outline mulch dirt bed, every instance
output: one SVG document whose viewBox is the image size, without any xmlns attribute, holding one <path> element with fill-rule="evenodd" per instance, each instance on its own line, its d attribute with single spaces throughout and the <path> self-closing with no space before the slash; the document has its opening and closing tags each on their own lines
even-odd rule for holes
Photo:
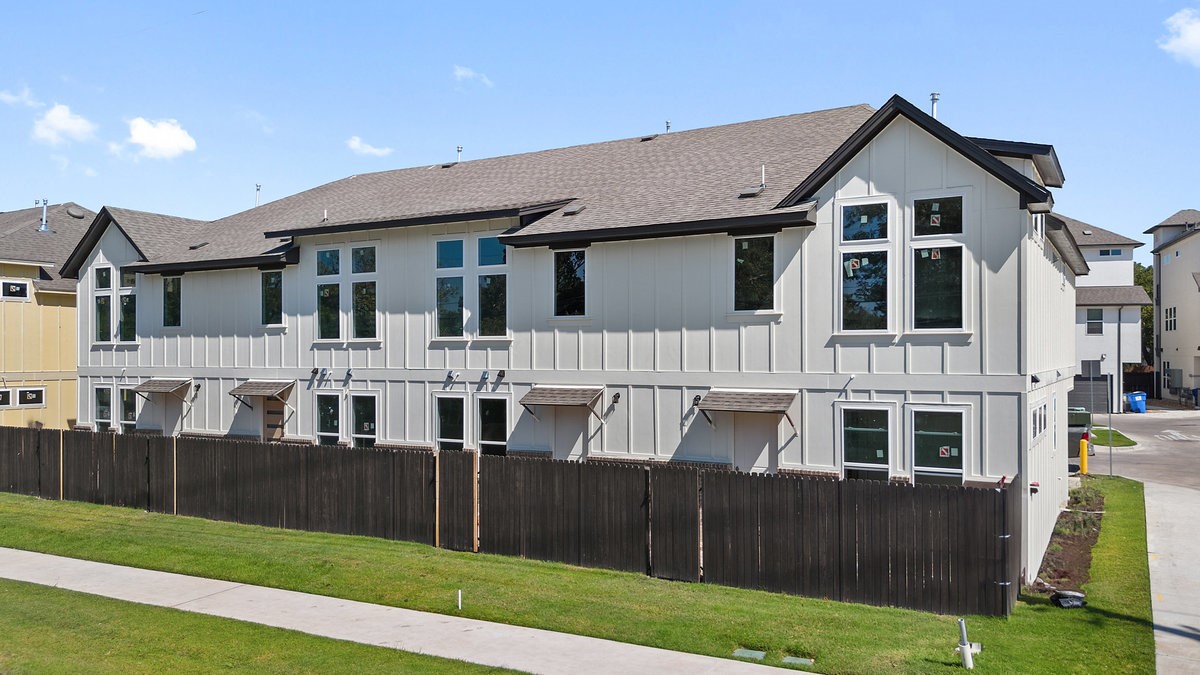
<svg viewBox="0 0 1200 675">
<path fill-rule="evenodd" d="M 1091 561 L 1091 551 L 1098 538 L 1104 502 L 1103 495 L 1094 488 L 1085 485 L 1071 492 L 1068 510 L 1061 512 L 1036 581 L 1027 591 L 1034 594 L 1049 594 L 1057 590 L 1070 590 L 1079 591 L 1088 580 Z"/>
</svg>

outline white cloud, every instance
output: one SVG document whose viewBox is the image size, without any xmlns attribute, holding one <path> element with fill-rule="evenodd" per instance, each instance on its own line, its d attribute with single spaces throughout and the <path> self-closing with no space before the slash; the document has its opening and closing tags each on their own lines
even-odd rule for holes
<svg viewBox="0 0 1200 675">
<path fill-rule="evenodd" d="M 35 120 L 33 131 L 33 138 L 47 143 L 51 145 L 57 145 L 66 140 L 84 141 L 92 137 L 97 127 L 94 123 L 79 115 L 72 113 L 67 105 L 55 104 L 51 109 Z"/>
<path fill-rule="evenodd" d="M 6 90 L 0 90 L 0 102 L 9 105 L 21 105 L 27 107 L 36 108 L 43 107 L 43 103 L 33 98 L 30 90 L 27 85 L 19 92 L 14 94 Z"/>
<path fill-rule="evenodd" d="M 465 66 L 455 65 L 453 68 L 453 76 L 455 80 L 460 82 L 465 81 L 477 81 L 489 88 L 493 87 L 494 83 L 484 74 Z"/>
<path fill-rule="evenodd" d="M 353 136 L 346 141 L 347 147 L 356 154 L 360 155 L 381 157 L 389 155 L 393 152 L 393 148 L 387 147 L 375 147 L 365 142 L 358 136 Z"/>
<path fill-rule="evenodd" d="M 1171 54 L 1178 60 L 1200 67 L 1200 11 L 1188 8 L 1179 11 L 1167 19 L 1164 23 L 1168 30 L 1169 34 L 1159 39 L 1157 43 L 1160 48 Z"/>
<path fill-rule="evenodd" d="M 196 140 L 173 119 L 149 121 L 139 116 L 129 122 L 130 135 L 127 142 L 140 146 L 139 156 L 158 159 L 168 159 L 196 150 Z M 109 150 L 113 153 L 113 144 L 109 144 Z"/>
<path fill-rule="evenodd" d="M 98 172 L 94 169 L 90 167 L 85 167 L 81 170 L 86 177 L 94 177 L 98 176 Z"/>
</svg>

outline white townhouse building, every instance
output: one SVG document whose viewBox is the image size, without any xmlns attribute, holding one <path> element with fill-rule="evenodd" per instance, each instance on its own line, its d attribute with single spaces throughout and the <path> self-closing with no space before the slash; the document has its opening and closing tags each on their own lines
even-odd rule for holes
<svg viewBox="0 0 1200 675">
<path fill-rule="evenodd" d="M 1078 278 L 1076 293 L 1075 336 L 1079 375 L 1092 378 L 1108 377 L 1110 412 L 1121 413 L 1124 405 L 1122 379 L 1125 365 L 1140 365 L 1143 361 L 1141 327 L 1141 308 L 1152 304 L 1144 288 L 1134 284 L 1133 251 L 1144 243 L 1054 212 L 1048 219 L 1062 223 L 1074 238 L 1090 269 L 1088 275 Z M 1094 412 L 1101 412 L 1104 387 L 1100 386 Z M 1091 409 L 1092 403 L 1077 391 L 1075 399 Z"/>
<path fill-rule="evenodd" d="M 95 428 L 247 436 L 288 441 L 542 454 L 565 459 L 699 462 L 758 472 L 782 471 L 901 482 L 993 485 L 1019 474 L 1025 491 L 1027 567 L 1035 573 L 1066 492 L 1066 396 L 1077 368 L 1072 333 L 1076 276 L 1089 268 L 1066 228 L 1046 218 L 1063 175 L 1051 146 L 964 137 L 897 96 L 878 109 L 860 106 L 531 153 L 352 176 L 211 223 L 105 207 L 65 268 L 79 279 L 79 421 Z"/>
<path fill-rule="evenodd" d="M 1152 248 L 1155 286 L 1154 306 L 1155 310 L 1155 364 L 1162 396 L 1174 396 L 1200 386 L 1200 240 L 1195 235 L 1200 229 L 1200 211 L 1185 208 L 1145 231 L 1153 236 Z"/>
</svg>

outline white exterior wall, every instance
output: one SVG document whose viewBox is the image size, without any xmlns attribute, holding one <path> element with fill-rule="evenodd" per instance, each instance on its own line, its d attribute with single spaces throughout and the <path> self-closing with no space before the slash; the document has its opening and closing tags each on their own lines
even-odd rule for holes
<svg viewBox="0 0 1200 675">
<path fill-rule="evenodd" d="M 552 252 L 545 248 L 508 250 L 509 339 L 437 339 L 433 337 L 434 243 L 437 238 L 456 237 L 494 236 L 515 224 L 507 219 L 302 238 L 300 263 L 284 270 L 285 328 L 260 327 L 258 270 L 189 272 L 183 276 L 183 327 L 161 328 L 161 276 L 139 278 L 139 346 L 81 349 L 81 380 L 137 382 L 150 377 L 193 377 L 201 386 L 181 430 L 256 435 L 262 420 L 227 394 L 246 378 L 296 380 L 286 434 L 314 438 L 316 391 L 377 392 L 380 442 L 432 445 L 434 438 L 434 397 L 444 395 L 467 397 L 467 446 L 477 445 L 476 398 L 495 395 L 508 400 L 511 450 L 549 450 L 562 457 L 598 456 L 721 462 L 747 470 L 797 469 L 841 473 L 839 410 L 849 402 L 879 404 L 892 412 L 891 474 L 912 476 L 911 411 L 916 407 L 938 407 L 965 412 L 964 476 L 969 480 L 992 481 L 1021 472 L 1023 443 L 1013 437 L 1026 417 L 1029 372 L 1072 374 L 1073 352 L 1056 341 L 1031 338 L 1055 327 L 1025 324 L 1025 316 L 1073 302 L 1070 282 L 1055 270 L 1052 293 L 1021 257 L 1031 224 L 1014 191 L 901 117 L 881 133 L 820 192 L 815 228 L 790 228 L 775 236 L 777 311 L 752 315 L 732 313 L 732 237 L 709 235 L 597 244 L 587 248 L 587 318 L 552 319 Z M 952 331 L 916 331 L 911 328 L 912 199 L 942 195 L 963 195 L 965 328 Z M 835 217 L 842 202 L 874 197 L 890 203 L 891 331 L 879 334 L 839 334 L 834 327 L 841 300 Z M 368 241 L 379 246 L 379 341 L 315 342 L 315 250 L 320 246 Z M 712 387 L 801 391 L 790 411 L 799 433 L 777 416 L 715 413 L 713 429 L 690 405 Z M 534 385 L 604 385 L 603 423 L 579 410 L 538 408 L 536 420 L 516 402 Z M 104 238 L 96 255 L 131 261 L 126 244 Z M 81 394 L 81 421 L 90 421 L 91 401 Z"/>
<path fill-rule="evenodd" d="M 1155 331 L 1161 350 L 1158 363 L 1163 385 L 1163 395 L 1168 396 L 1166 376 L 1166 368 L 1182 369 L 1182 384 L 1184 388 L 1200 387 L 1200 293 L 1192 274 L 1200 271 L 1200 236 L 1189 233 L 1186 237 L 1180 236 L 1178 242 L 1169 246 L 1155 256 L 1155 281 L 1161 296 L 1155 306 Z M 1175 309 L 1175 329 L 1167 330 L 1166 309 Z M 1173 228 L 1169 234 L 1182 234 L 1182 228 Z M 1156 234 L 1156 246 L 1160 243 L 1159 230 Z"/>
<path fill-rule="evenodd" d="M 1089 273 L 1078 279 L 1078 286 L 1128 286 L 1133 284 L 1134 274 L 1133 248 L 1128 246 L 1122 247 L 1115 246 L 1107 247 L 1087 247 L 1081 246 L 1080 249 L 1090 269 Z M 1100 250 L 1120 250 L 1121 254 L 1117 256 L 1100 256 Z"/>
<path fill-rule="evenodd" d="M 1141 306 L 1095 306 L 1089 308 L 1102 310 L 1103 318 L 1103 335 L 1087 335 L 1087 311 L 1089 307 L 1080 305 L 1076 308 L 1075 327 L 1078 368 L 1086 361 L 1100 361 L 1101 375 L 1111 375 L 1110 399 L 1113 413 L 1121 413 L 1124 405 L 1121 388 L 1122 364 L 1141 364 Z"/>
</svg>

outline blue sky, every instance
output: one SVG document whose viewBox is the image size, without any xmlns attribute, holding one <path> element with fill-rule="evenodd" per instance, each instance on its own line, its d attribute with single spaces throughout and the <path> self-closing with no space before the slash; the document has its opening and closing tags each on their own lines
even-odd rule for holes
<svg viewBox="0 0 1200 675">
<path fill-rule="evenodd" d="M 107 204 L 208 220 L 253 207 L 257 183 L 266 202 L 348 175 L 453 160 L 457 144 L 470 159 L 660 132 L 666 119 L 678 130 L 862 103 L 878 106 L 896 92 L 925 109 L 930 91 L 942 92 L 938 118 L 963 134 L 1054 143 L 1068 181 L 1056 194 L 1058 211 L 1132 237 L 1180 209 L 1198 207 L 1194 158 L 1199 157 L 1200 13 L 1179 2 L 831 3 L 799 2 L 695 3 L 380 3 L 199 2 L 7 3 L 0 13 L 0 211 L 32 206 L 34 200 L 75 201 L 94 209 Z"/>
</svg>

